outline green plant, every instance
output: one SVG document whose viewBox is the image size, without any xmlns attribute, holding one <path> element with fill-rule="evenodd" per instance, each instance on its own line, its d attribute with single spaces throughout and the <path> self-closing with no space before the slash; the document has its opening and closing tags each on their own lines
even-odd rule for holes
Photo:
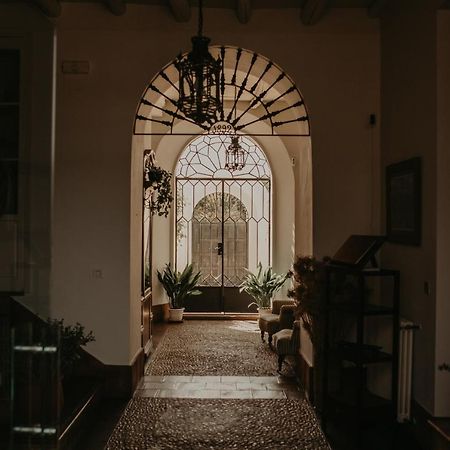
<svg viewBox="0 0 450 450">
<path fill-rule="evenodd" d="M 247 275 L 243 282 L 241 283 L 239 291 L 242 292 L 244 291 L 252 297 L 255 300 L 247 306 L 249 307 L 255 305 L 260 308 L 270 307 L 270 301 L 272 297 L 283 285 L 287 279 L 291 277 L 291 273 L 290 271 L 283 275 L 277 274 L 273 272 L 272 267 L 267 267 L 263 272 L 262 264 L 259 262 L 257 266 L 257 273 L 255 274 L 246 269 Z"/>
<path fill-rule="evenodd" d="M 323 329 L 322 331 L 325 304 L 326 288 L 326 267 L 330 260 L 328 257 L 318 260 L 311 256 L 298 256 L 293 265 L 293 273 L 296 287 L 288 292 L 288 296 L 295 299 L 297 304 L 296 315 L 302 319 L 304 329 L 305 329 L 314 345 L 319 348 L 322 342 Z M 355 295 L 357 295 L 357 287 L 354 279 L 348 277 L 343 273 L 337 272 L 334 277 L 330 277 L 329 292 L 330 297 L 335 302 L 351 303 L 355 301 Z M 332 331 L 334 336 L 344 336 L 348 330 L 348 318 L 340 317 Z M 366 296 L 371 292 L 367 291 Z"/>
<path fill-rule="evenodd" d="M 295 282 L 295 287 L 288 292 L 288 296 L 295 299 L 297 304 L 296 315 L 302 319 L 304 329 L 306 330 L 313 344 L 317 344 L 319 332 L 318 331 L 319 320 L 322 315 L 324 301 L 325 287 L 325 266 L 328 260 L 319 261 L 310 256 L 298 256 L 293 265 L 293 274 Z"/>
<path fill-rule="evenodd" d="M 148 162 L 144 162 L 144 190 L 150 190 L 150 195 L 147 204 L 152 214 L 157 214 L 161 216 L 167 217 L 173 198 L 171 183 L 172 174 L 158 166 L 152 164 L 149 158 Z"/>
<path fill-rule="evenodd" d="M 161 282 L 170 300 L 170 308 L 175 309 L 182 308 L 186 299 L 191 296 L 199 295 L 203 293 L 195 288 L 201 276 L 201 272 L 194 273 L 194 268 L 192 264 L 187 264 L 182 272 L 172 269 L 171 264 L 168 262 L 162 272 L 157 271 L 158 280 Z"/>
<path fill-rule="evenodd" d="M 60 332 L 61 346 L 61 371 L 64 376 L 70 375 L 76 363 L 81 357 L 81 347 L 86 346 L 89 342 L 96 341 L 92 331 L 85 333 L 85 327 L 78 322 L 74 325 L 64 325 L 64 319 L 48 319 L 47 322 L 55 336 Z"/>
</svg>

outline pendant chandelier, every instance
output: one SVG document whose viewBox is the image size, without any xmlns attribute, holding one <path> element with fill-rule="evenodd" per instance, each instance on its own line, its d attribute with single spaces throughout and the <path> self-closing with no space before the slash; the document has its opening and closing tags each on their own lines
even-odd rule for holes
<svg viewBox="0 0 450 450">
<path fill-rule="evenodd" d="M 186 56 L 182 57 L 180 56 L 175 64 L 179 72 L 179 94 L 178 107 L 183 112 L 186 117 L 191 119 L 198 124 L 202 124 L 206 122 L 213 123 L 216 121 L 216 112 L 220 109 L 222 104 L 220 94 L 220 74 L 222 66 L 222 62 L 220 58 L 214 59 L 208 50 L 208 46 L 210 39 L 202 35 L 203 21 L 202 4 L 202 0 L 199 0 L 199 14 L 198 35 L 191 38 L 192 44 L 192 51 Z"/>
<path fill-rule="evenodd" d="M 231 137 L 231 145 L 227 148 L 226 153 L 226 162 L 225 167 L 228 171 L 232 172 L 238 170 L 242 170 L 245 166 L 246 161 L 247 153 L 242 147 L 239 142 L 239 136 L 235 135 Z"/>
</svg>

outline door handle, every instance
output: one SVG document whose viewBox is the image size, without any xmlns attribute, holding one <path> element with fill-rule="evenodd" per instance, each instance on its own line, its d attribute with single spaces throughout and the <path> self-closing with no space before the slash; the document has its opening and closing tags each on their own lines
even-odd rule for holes
<svg viewBox="0 0 450 450">
<path fill-rule="evenodd" d="M 223 243 L 221 242 L 219 242 L 215 248 L 216 251 L 217 249 L 217 254 L 220 255 L 224 254 L 223 253 Z"/>
</svg>

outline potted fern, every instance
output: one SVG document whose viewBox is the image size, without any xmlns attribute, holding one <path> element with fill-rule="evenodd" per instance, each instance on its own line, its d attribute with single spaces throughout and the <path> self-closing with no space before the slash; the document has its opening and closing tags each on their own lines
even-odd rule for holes
<svg viewBox="0 0 450 450">
<path fill-rule="evenodd" d="M 270 266 L 263 271 L 262 264 L 259 262 L 257 266 L 257 273 L 255 274 L 246 269 L 247 275 L 243 282 L 241 283 L 239 291 L 248 293 L 254 300 L 254 301 L 247 306 L 256 305 L 260 314 L 271 309 L 271 301 L 274 294 L 279 291 L 287 279 L 291 277 L 291 273 L 290 271 L 283 275 L 279 274 L 276 274 Z"/>
<path fill-rule="evenodd" d="M 187 264 L 182 272 L 173 269 L 169 262 L 161 273 L 158 269 L 157 273 L 158 279 L 163 286 L 169 298 L 169 321 L 174 322 L 180 322 L 183 320 L 184 304 L 186 299 L 191 296 L 199 295 L 202 293 L 196 287 L 202 273 L 198 272 L 194 273 L 194 268 L 192 264 Z"/>
</svg>

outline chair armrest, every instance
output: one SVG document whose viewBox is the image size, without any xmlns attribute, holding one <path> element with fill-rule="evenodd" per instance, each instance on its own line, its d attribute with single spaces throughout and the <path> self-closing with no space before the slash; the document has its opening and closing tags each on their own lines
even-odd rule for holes
<svg viewBox="0 0 450 450">
<path fill-rule="evenodd" d="M 300 337 L 301 321 L 296 319 L 293 323 L 293 331 L 290 342 L 291 350 L 293 354 L 299 353 L 298 352 L 300 348 Z"/>
</svg>

